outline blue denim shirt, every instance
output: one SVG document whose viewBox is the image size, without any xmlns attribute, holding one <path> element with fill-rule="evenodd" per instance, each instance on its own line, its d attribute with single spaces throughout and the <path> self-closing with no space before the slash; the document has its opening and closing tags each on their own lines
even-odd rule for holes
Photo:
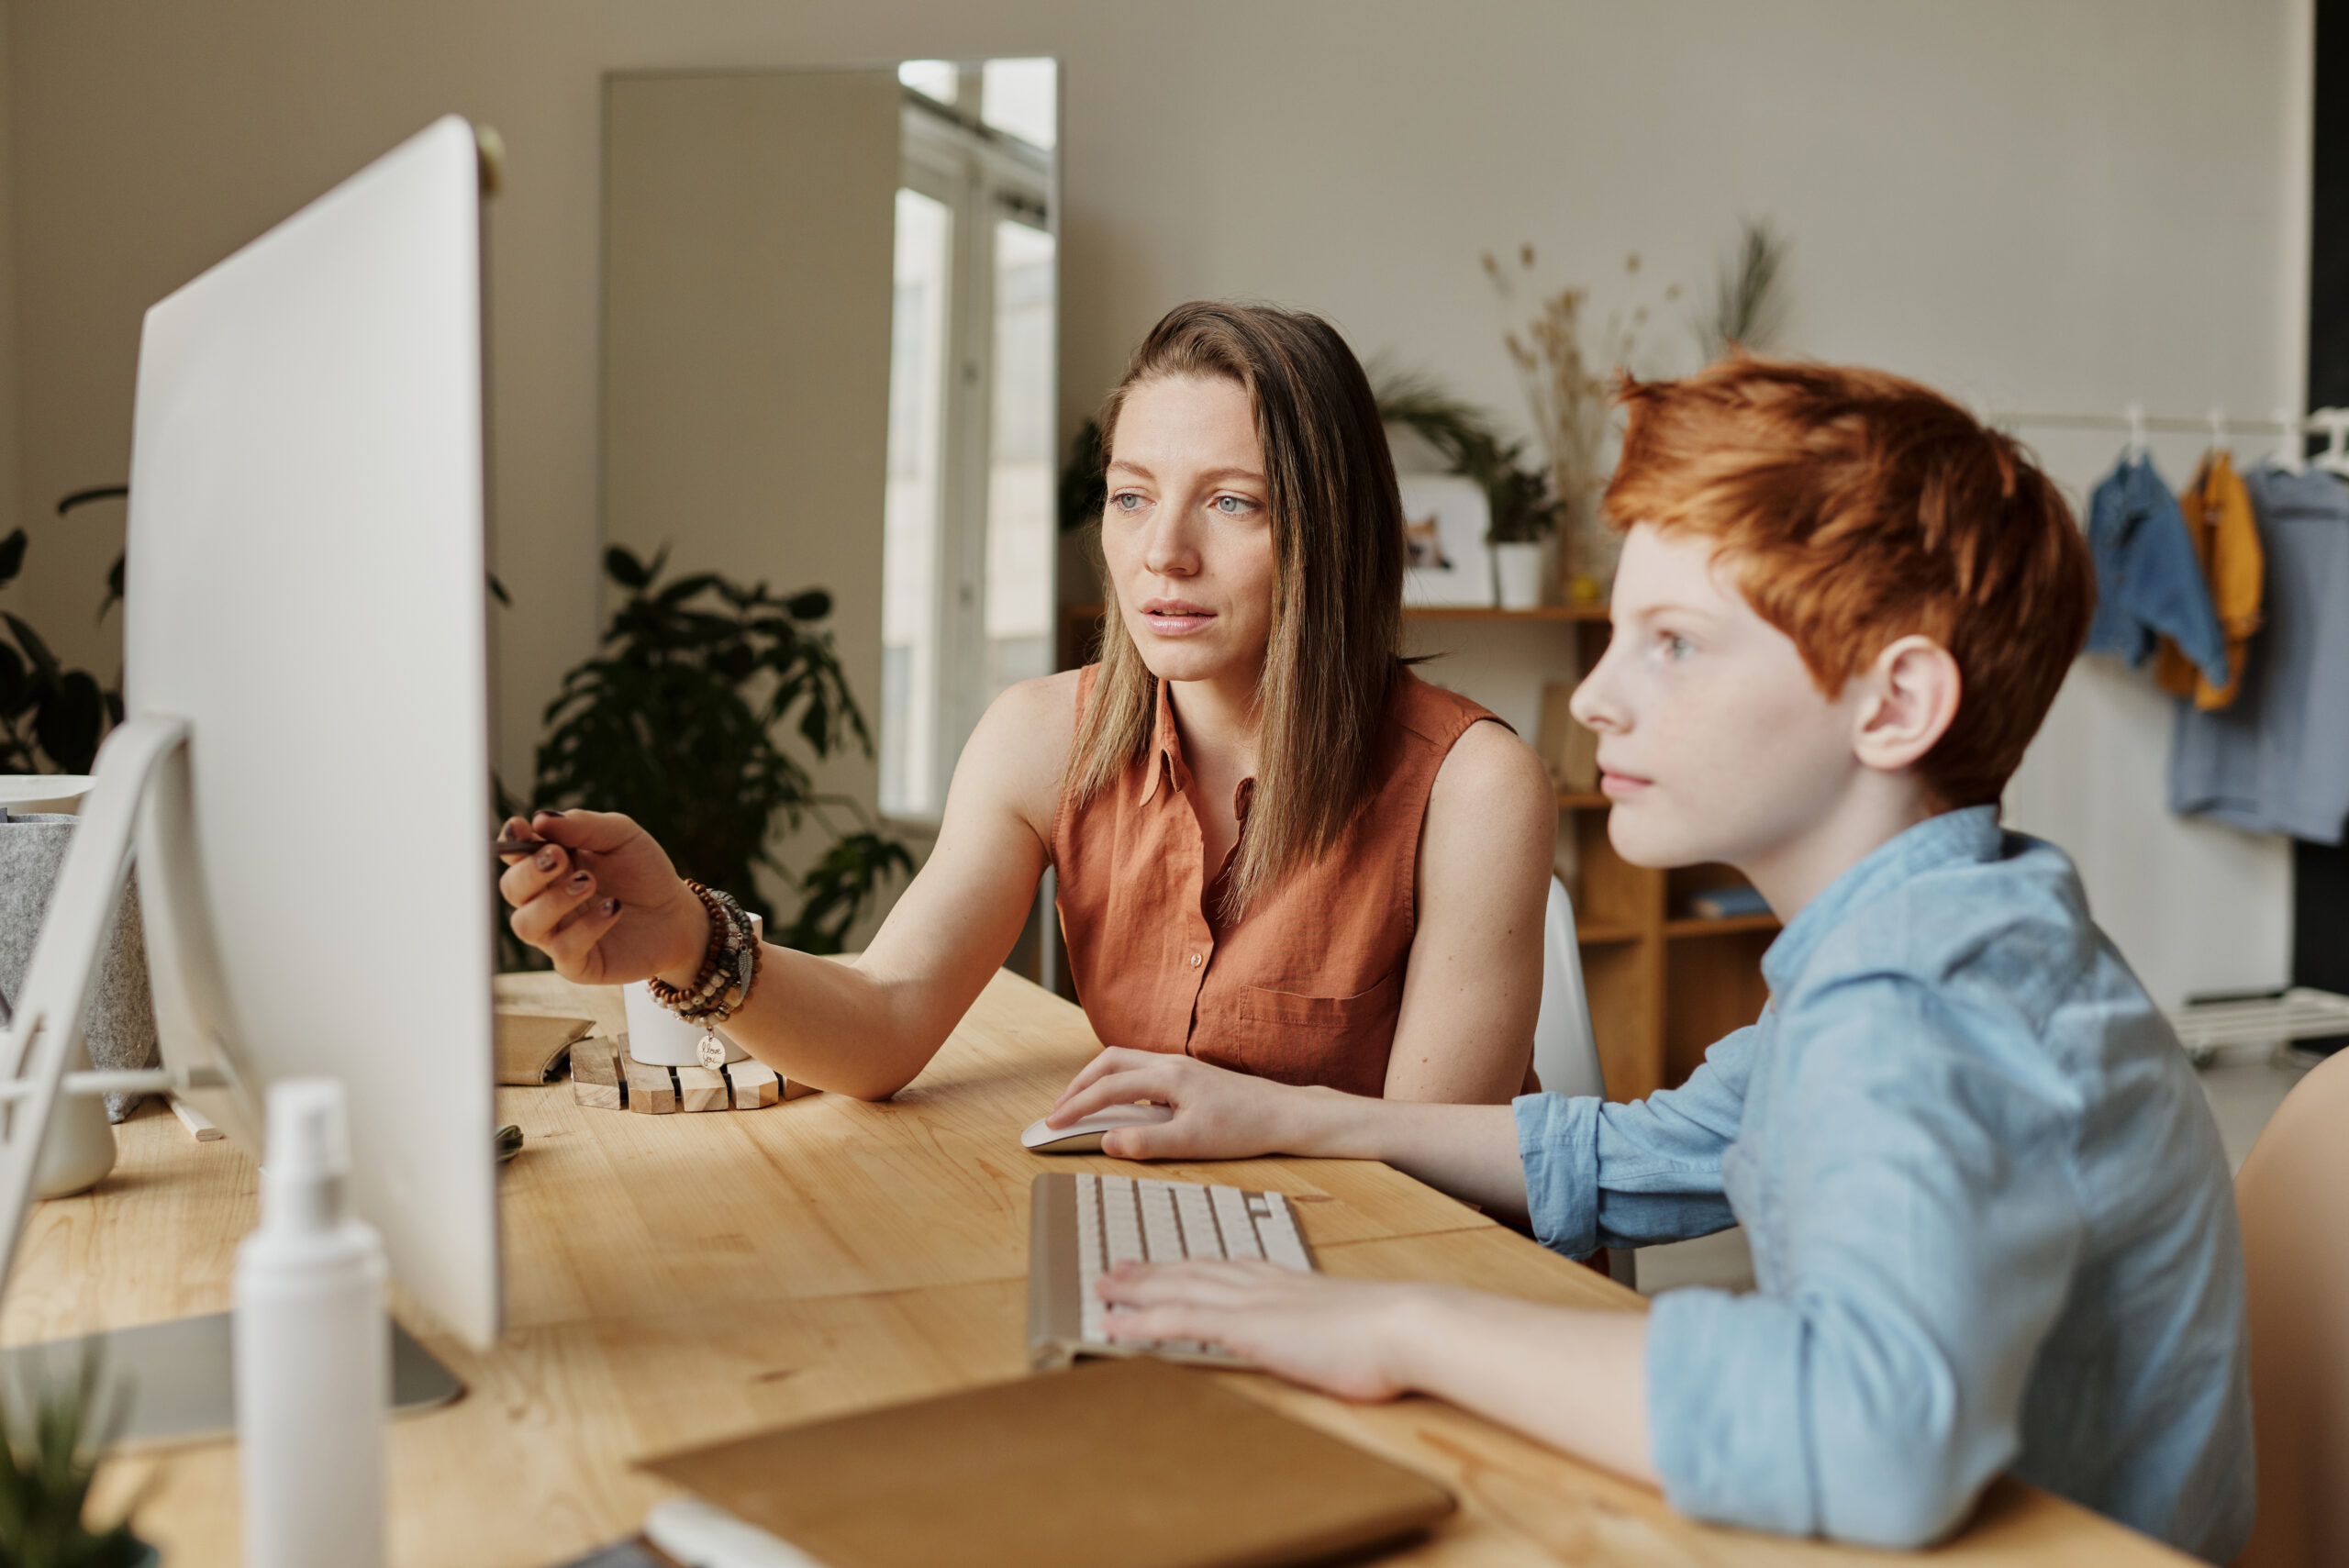
<svg viewBox="0 0 2349 1568">
<path fill-rule="evenodd" d="M 1569 1255 L 1747 1227 L 1757 1291 L 1675 1290 L 1654 1302 L 1645 1357 L 1653 1455 L 1673 1506 L 1703 1520 L 1891 1547 L 1916 1547 L 1954 1529 L 1988 1480 L 2006 1470 L 2188 1551 L 2224 1562 L 2248 1535 L 2254 1498 L 2242 1257 L 2228 1169 L 2205 1099 L 2166 1023 L 2089 914 L 2072 864 L 2055 847 L 2000 830 L 1992 806 L 1940 815 L 1900 834 L 1846 873 L 1787 927 L 1763 961 L 1773 1000 L 1759 1022 L 1718 1042 L 1685 1086 L 1629 1105 L 1547 1095 L 1517 1099 L 1516 1117 L 1536 1236 Z"/>
<path fill-rule="evenodd" d="M 2086 646 L 2087 651 L 2116 656 L 2141 666 L 2153 655 L 2160 635 L 2168 635 L 2214 687 L 2231 683 L 2224 636 L 2211 602 L 2208 583 L 2176 499 L 2147 457 L 2124 458 L 2092 494 L 2087 532 L 2099 595 Z"/>
</svg>

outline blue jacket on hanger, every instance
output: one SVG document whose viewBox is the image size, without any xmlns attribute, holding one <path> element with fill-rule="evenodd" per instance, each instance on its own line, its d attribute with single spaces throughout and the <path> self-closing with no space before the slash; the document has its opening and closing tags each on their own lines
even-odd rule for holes
<svg viewBox="0 0 2349 1568">
<path fill-rule="evenodd" d="M 2224 687 L 2230 681 L 2224 637 L 2210 599 L 2208 584 L 2175 497 L 2145 455 L 2125 455 L 2092 495 L 2087 532 L 2097 578 L 2098 600 L 2086 651 L 2121 657 L 2132 665 L 2143 665 L 2154 652 L 2159 636 L 2167 635 L 2214 686 Z"/>
</svg>

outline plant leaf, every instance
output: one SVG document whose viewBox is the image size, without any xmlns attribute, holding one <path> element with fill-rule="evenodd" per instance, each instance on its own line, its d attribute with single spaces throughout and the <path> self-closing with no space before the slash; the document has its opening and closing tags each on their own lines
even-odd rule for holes
<svg viewBox="0 0 2349 1568">
<path fill-rule="evenodd" d="M 19 527 L 0 541 L 0 586 L 14 580 L 21 571 L 28 541 L 26 530 Z"/>
<path fill-rule="evenodd" d="M 640 591 L 651 584 L 653 574 L 634 554 L 622 546 L 614 545 L 607 549 L 605 559 L 605 569 L 607 576 L 621 585 Z"/>
</svg>

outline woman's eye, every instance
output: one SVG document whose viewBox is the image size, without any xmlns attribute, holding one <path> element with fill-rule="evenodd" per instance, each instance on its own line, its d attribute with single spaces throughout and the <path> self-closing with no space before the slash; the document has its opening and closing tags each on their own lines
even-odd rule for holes
<svg viewBox="0 0 2349 1568">
<path fill-rule="evenodd" d="M 1111 496 L 1110 503 L 1113 509 L 1124 513 L 1130 513 L 1139 509 L 1143 504 L 1143 498 L 1138 495 L 1130 492 L 1121 492 Z"/>
<path fill-rule="evenodd" d="M 1228 517 L 1241 517 L 1252 508 L 1253 503 L 1246 498 L 1234 495 L 1223 495 L 1216 498 L 1211 504 L 1219 512 Z"/>
</svg>

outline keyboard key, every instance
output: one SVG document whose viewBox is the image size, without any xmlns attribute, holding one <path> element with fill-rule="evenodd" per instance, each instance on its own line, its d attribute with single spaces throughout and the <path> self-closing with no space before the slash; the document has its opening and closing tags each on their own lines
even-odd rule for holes
<svg viewBox="0 0 2349 1568">
<path fill-rule="evenodd" d="M 1182 1228 L 1182 1239 L 1185 1255 L 1191 1258 L 1220 1259 L 1226 1256 L 1218 1230 L 1207 1188 L 1187 1183 L 1173 1188 L 1177 1216 Z"/>
<path fill-rule="evenodd" d="M 1102 1226 L 1098 1177 L 1090 1173 L 1080 1173 L 1075 1179 L 1075 1212 L 1078 1257 L 1078 1286 L 1081 1314 L 1081 1338 L 1091 1342 L 1102 1342 L 1105 1338 L 1103 1324 L 1104 1307 L 1096 1289 L 1103 1273 Z"/>
<path fill-rule="evenodd" d="M 1142 1179 L 1136 1183 L 1141 1202 L 1142 1231 L 1151 1262 L 1178 1261 L 1184 1256 L 1180 1230 L 1175 1218 L 1171 1184 Z"/>
<path fill-rule="evenodd" d="M 1240 1189 L 1218 1185 L 1208 1189 L 1215 1218 L 1219 1224 L 1227 1257 L 1260 1259 L 1263 1255 L 1243 1192 Z"/>
<path fill-rule="evenodd" d="M 1119 1263 L 1129 1261 L 1146 1260 L 1132 1178 L 1120 1176 L 1101 1177 L 1101 1196 L 1105 1253 L 1105 1272 L 1113 1272 Z"/>
<path fill-rule="evenodd" d="M 1276 1264 L 1301 1272 L 1311 1272 L 1312 1265 L 1295 1221 L 1291 1207 L 1279 1194 L 1269 1194 L 1269 1213 L 1259 1224 L 1258 1232 L 1266 1258 Z"/>
</svg>

